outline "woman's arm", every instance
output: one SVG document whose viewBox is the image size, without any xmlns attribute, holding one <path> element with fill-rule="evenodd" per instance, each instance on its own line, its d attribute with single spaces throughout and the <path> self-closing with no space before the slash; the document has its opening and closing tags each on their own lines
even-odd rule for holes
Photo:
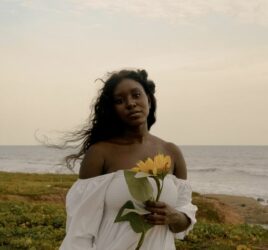
<svg viewBox="0 0 268 250">
<path fill-rule="evenodd" d="M 103 147 L 100 142 L 91 146 L 90 147 L 85 154 L 85 155 L 81 163 L 79 174 L 79 178 L 82 179 L 86 179 L 98 176 L 102 174 L 105 162 L 104 155 L 104 151 Z"/>
<path fill-rule="evenodd" d="M 174 233 L 178 233 L 184 231 L 188 228 L 191 223 L 190 219 L 183 213 L 179 212 L 175 212 L 177 213 L 173 216 L 172 221 L 169 225 L 169 229 Z"/>
<path fill-rule="evenodd" d="M 179 212 L 175 209 L 171 207 L 167 204 L 163 202 L 154 202 L 148 201 L 146 204 L 146 209 L 150 211 L 152 213 L 146 216 L 145 216 L 147 221 L 151 224 L 156 225 L 168 225 L 170 229 L 173 233 L 178 233 L 186 230 L 189 226 L 191 222 L 189 218 L 183 213 Z"/>
<path fill-rule="evenodd" d="M 181 232 L 186 230 L 189 226 L 191 224 L 191 220 L 183 213 L 178 211 L 167 204 L 163 202 L 148 202 L 146 209 L 152 212 L 147 217 L 147 221 L 152 224 L 159 225 L 168 225 L 171 231 L 175 233 Z M 174 162 L 174 174 L 177 178 L 182 179 L 187 179 L 187 173 L 186 164 L 183 155 L 181 151 L 175 144 L 171 143 L 167 143 L 166 148 Z"/>
<path fill-rule="evenodd" d="M 177 178 L 182 179 L 187 179 L 187 170 L 186 163 L 184 159 L 183 155 L 179 147 L 172 143 L 168 143 L 168 147 L 174 160 L 174 174 Z M 169 223 L 169 227 L 172 232 L 177 233 L 183 231 L 187 229 L 191 222 L 189 218 L 184 214 L 184 213 L 176 211 L 178 212 L 173 216 L 173 223 Z"/>
<path fill-rule="evenodd" d="M 185 161 L 182 153 L 178 146 L 172 143 L 167 143 L 167 150 L 169 153 L 174 162 L 174 174 L 177 178 L 182 179 L 187 179 L 187 170 Z"/>
</svg>

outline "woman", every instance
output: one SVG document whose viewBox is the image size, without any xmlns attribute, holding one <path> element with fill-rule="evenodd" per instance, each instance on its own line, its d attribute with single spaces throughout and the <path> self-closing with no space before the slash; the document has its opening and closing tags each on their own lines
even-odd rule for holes
<svg viewBox="0 0 268 250">
<path fill-rule="evenodd" d="M 175 250 L 174 237 L 182 239 L 194 226 L 196 207 L 191 202 L 191 188 L 186 180 L 187 176 L 186 166 L 182 153 L 176 145 L 165 141 L 149 133 L 150 128 L 155 122 L 156 100 L 154 96 L 155 84 L 147 78 L 147 72 L 143 70 L 123 70 L 112 73 L 105 82 L 96 102 L 92 121 L 90 127 L 81 133 L 81 139 L 84 135 L 84 143 L 78 155 L 71 155 L 66 161 L 75 160 L 83 155 L 78 179 L 68 192 L 66 204 L 67 216 L 66 236 L 61 246 L 61 250 L 89 249 L 106 250 L 120 250 L 135 249 L 140 235 L 134 232 L 128 222 L 114 223 L 115 218 L 119 210 L 127 200 L 133 200 L 128 190 L 122 170 L 132 168 L 138 161 L 146 159 L 160 153 L 171 156 L 171 169 L 166 178 L 159 202 L 147 202 L 145 208 L 151 212 L 146 218 L 147 222 L 154 225 L 148 232 L 140 249 L 145 250 Z"/>
</svg>

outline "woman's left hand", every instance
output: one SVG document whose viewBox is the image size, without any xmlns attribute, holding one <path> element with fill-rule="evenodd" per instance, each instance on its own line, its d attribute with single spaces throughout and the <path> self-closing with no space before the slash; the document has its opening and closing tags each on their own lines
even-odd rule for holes
<svg viewBox="0 0 268 250">
<path fill-rule="evenodd" d="M 179 223 L 178 218 L 179 220 L 179 212 L 164 202 L 158 201 L 159 202 L 148 201 L 147 200 L 145 209 L 151 212 L 151 214 L 145 216 L 147 222 L 154 225 L 168 225 L 176 223 Z"/>
</svg>

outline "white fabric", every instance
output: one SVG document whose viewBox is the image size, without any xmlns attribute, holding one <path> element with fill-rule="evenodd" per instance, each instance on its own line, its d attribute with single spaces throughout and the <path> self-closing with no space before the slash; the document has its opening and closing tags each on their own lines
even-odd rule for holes
<svg viewBox="0 0 268 250">
<path fill-rule="evenodd" d="M 67 218 L 66 227 L 66 235 L 59 250 L 134 250 L 140 238 L 140 234 L 135 233 L 127 222 L 114 223 L 115 218 L 119 210 L 126 201 L 130 200 L 134 201 L 129 192 L 124 177 L 123 171 L 120 170 L 116 172 L 88 179 L 78 179 L 73 185 L 67 194 L 66 203 Z M 164 181 L 164 186 L 160 198 L 160 200 L 174 207 L 179 211 L 184 213 L 191 219 L 191 223 L 186 231 L 179 233 L 172 233 L 167 226 L 161 225 L 152 227 L 146 234 L 144 242 L 140 250 L 175 250 L 174 238 L 183 239 L 186 234 L 192 229 L 196 221 L 195 216 L 197 208 L 191 202 L 191 196 L 192 192 L 188 181 L 176 178 L 174 175 L 167 175 Z M 156 193 L 155 180 L 150 179 Z"/>
</svg>

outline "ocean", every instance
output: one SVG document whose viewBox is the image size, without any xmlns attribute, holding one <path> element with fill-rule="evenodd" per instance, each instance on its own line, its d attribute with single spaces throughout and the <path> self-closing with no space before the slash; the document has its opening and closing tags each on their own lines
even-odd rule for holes
<svg viewBox="0 0 268 250">
<path fill-rule="evenodd" d="M 201 193 L 238 195 L 262 199 L 264 203 L 268 203 L 268 146 L 180 146 L 187 164 L 188 178 L 194 191 Z M 65 166 L 59 165 L 63 157 L 72 152 L 69 150 L 62 150 L 44 147 L 45 146 L 0 146 L 0 171 L 15 172 L 40 173 L 72 173 Z M 79 164 L 76 165 L 75 172 L 78 172 Z"/>
</svg>

